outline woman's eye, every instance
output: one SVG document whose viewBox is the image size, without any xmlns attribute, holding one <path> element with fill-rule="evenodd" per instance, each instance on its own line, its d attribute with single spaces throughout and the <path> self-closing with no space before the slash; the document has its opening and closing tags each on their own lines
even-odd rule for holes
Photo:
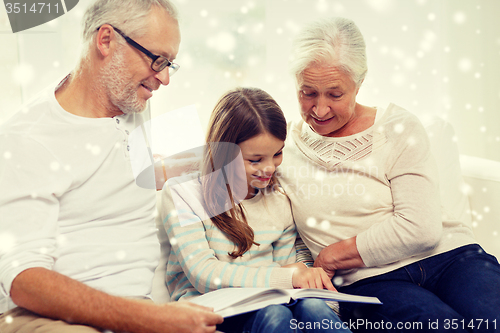
<svg viewBox="0 0 500 333">
<path fill-rule="evenodd" d="M 343 94 L 332 94 L 330 95 L 334 98 L 339 98 L 343 96 Z"/>
</svg>

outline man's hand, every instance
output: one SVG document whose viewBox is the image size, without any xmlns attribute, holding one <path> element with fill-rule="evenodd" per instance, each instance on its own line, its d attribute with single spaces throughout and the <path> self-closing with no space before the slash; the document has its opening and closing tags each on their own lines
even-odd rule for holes
<svg viewBox="0 0 500 333">
<path fill-rule="evenodd" d="M 220 315 L 213 313 L 212 309 L 186 302 L 174 302 L 163 305 L 157 305 L 152 302 L 142 301 L 113 296 L 94 289 L 84 284 L 58 273 L 42 268 L 31 268 L 22 272 L 14 279 L 11 289 L 11 299 L 19 306 L 45 317 L 64 320 L 71 323 L 87 325 L 92 327 L 109 329 L 116 332 L 127 332 L 134 333 L 145 332 L 150 333 L 179 332 L 194 332 L 198 333 L 215 332 L 216 324 L 222 323 L 223 319 Z"/>
<path fill-rule="evenodd" d="M 213 313 L 211 309 L 202 306 L 187 302 L 181 302 L 168 303 L 162 306 L 164 309 L 164 321 L 165 323 L 158 332 L 163 332 L 182 333 L 186 332 L 199 333 L 211 333 L 216 331 L 216 324 L 222 323 L 223 319 L 220 315 Z"/>
<path fill-rule="evenodd" d="M 294 288 L 307 288 L 326 289 L 336 291 L 331 281 L 326 274 L 322 268 L 307 268 L 304 264 L 300 263 L 297 263 L 288 265 L 282 267 L 291 268 L 296 268 L 292 276 L 292 283 Z"/>
</svg>

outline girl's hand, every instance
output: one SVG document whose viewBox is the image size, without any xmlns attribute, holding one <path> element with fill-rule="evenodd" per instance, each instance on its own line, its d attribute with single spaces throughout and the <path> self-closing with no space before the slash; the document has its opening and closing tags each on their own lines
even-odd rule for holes
<svg viewBox="0 0 500 333">
<path fill-rule="evenodd" d="M 309 288 L 326 289 L 334 291 L 337 291 L 333 285 L 331 281 L 323 269 L 319 267 L 311 268 L 305 268 L 305 265 L 299 264 L 303 266 L 295 270 L 292 276 L 292 283 L 294 288 Z"/>
</svg>

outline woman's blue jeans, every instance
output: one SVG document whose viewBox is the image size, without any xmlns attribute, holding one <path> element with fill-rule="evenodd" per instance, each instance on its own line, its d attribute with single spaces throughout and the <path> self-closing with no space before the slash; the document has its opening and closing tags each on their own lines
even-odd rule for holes
<svg viewBox="0 0 500 333">
<path fill-rule="evenodd" d="M 461 247 L 420 261 L 382 275 L 364 279 L 346 287 L 338 288 L 340 292 L 378 297 L 384 305 L 365 305 L 353 303 L 340 303 L 341 317 L 354 332 L 476 332 L 500 332 L 500 266 L 495 257 L 488 254 L 477 244 Z"/>
<path fill-rule="evenodd" d="M 229 333 L 235 332 L 242 333 L 246 332 L 257 333 L 271 333 L 294 332 L 312 333 L 327 332 L 333 332 L 350 333 L 351 331 L 345 327 L 337 315 L 328 307 L 324 301 L 317 299 L 301 299 L 289 305 L 272 305 L 257 311 L 227 318 L 221 325 L 217 325 L 217 330 Z"/>
</svg>

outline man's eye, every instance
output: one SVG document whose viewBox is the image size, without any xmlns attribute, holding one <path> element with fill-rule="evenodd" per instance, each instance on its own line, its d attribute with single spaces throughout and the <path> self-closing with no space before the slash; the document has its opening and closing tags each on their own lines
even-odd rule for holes
<svg viewBox="0 0 500 333">
<path fill-rule="evenodd" d="M 315 92 L 309 91 L 304 91 L 303 89 L 302 93 L 304 96 L 309 97 L 313 97 L 317 94 Z"/>
</svg>

